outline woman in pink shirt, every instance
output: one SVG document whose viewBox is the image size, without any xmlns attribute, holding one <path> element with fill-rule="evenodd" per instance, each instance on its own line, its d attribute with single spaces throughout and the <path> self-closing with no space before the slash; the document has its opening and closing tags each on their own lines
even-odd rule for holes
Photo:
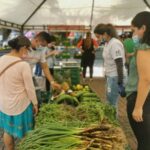
<svg viewBox="0 0 150 150">
<path fill-rule="evenodd" d="M 31 70 L 29 64 L 21 59 L 23 55 L 27 54 L 28 51 L 31 44 L 29 40 L 24 36 L 20 36 L 8 42 L 9 45 L 12 49 L 10 53 L 1 57 L 0 60 L 0 114 L 0 126 L 4 131 L 4 143 L 5 145 L 7 150 L 14 150 L 14 137 L 21 138 L 30 130 L 32 130 L 34 126 L 34 117 L 38 112 L 38 104 L 32 79 L 32 75 Z M 8 66 L 12 64 L 14 64 L 12 66 L 8 67 Z"/>
</svg>

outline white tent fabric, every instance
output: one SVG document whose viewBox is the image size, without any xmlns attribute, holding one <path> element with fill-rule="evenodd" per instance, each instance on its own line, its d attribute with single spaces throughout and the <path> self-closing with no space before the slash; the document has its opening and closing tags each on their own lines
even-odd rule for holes
<svg viewBox="0 0 150 150">
<path fill-rule="evenodd" d="M 27 25 L 90 25 L 91 14 L 92 8 L 92 1 L 94 0 L 47 0 L 42 6 L 33 16 L 26 24 Z M 94 26 L 98 23 L 112 23 L 116 25 L 130 25 L 131 19 L 139 12 L 144 10 L 148 10 L 148 9 L 144 3 L 143 0 L 95 0 L 94 5 L 93 18 L 92 25 Z M 0 19 L 22 25 L 43 0 L 0 0 Z M 148 0 L 149 2 L 150 4 L 150 0 Z"/>
</svg>

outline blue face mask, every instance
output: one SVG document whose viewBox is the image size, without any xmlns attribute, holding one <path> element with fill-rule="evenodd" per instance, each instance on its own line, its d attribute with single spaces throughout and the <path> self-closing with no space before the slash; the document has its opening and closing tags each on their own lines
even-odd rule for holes
<svg viewBox="0 0 150 150">
<path fill-rule="evenodd" d="M 141 40 L 139 36 L 138 35 L 134 35 L 132 38 L 135 45 L 138 45 L 139 44 Z"/>
</svg>

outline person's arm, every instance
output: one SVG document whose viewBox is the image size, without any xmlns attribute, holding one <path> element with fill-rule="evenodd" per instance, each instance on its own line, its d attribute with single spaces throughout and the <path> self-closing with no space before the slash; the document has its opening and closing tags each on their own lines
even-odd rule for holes
<svg viewBox="0 0 150 150">
<path fill-rule="evenodd" d="M 54 56 L 60 54 L 60 51 L 56 50 L 52 50 L 54 51 L 50 51 L 47 55 L 46 53 L 46 58 L 51 57 L 49 56 Z"/>
<path fill-rule="evenodd" d="M 38 111 L 38 103 L 35 91 L 35 89 L 32 78 L 32 74 L 31 69 L 29 65 L 30 64 L 24 64 L 24 66 L 22 68 L 23 72 L 22 70 L 22 74 L 24 82 L 25 87 L 28 97 L 31 101 L 33 105 L 34 110 L 34 114 L 37 115 Z"/>
<path fill-rule="evenodd" d="M 47 78 L 50 83 L 54 81 L 54 80 L 49 70 L 47 63 L 46 62 L 44 63 L 40 63 L 42 69 L 46 78 Z"/>
<path fill-rule="evenodd" d="M 55 82 L 49 70 L 46 60 L 45 51 L 42 51 L 40 61 L 40 65 L 43 71 L 45 76 L 48 80 L 52 87 L 52 88 L 56 89 L 54 88 L 59 89 L 62 87 L 60 85 Z"/>
<path fill-rule="evenodd" d="M 115 62 L 117 70 L 118 80 L 118 84 L 123 84 L 123 76 L 124 78 L 123 69 L 123 64 L 124 66 L 123 61 L 123 57 L 126 57 L 122 55 L 124 55 L 124 54 L 123 50 L 124 52 L 123 45 L 121 43 L 115 42 L 114 42 L 111 47 L 110 54 L 111 52 L 111 55 Z"/>
<path fill-rule="evenodd" d="M 135 53 L 134 52 L 132 53 L 126 53 L 126 57 L 128 58 L 134 56 Z"/>
<path fill-rule="evenodd" d="M 48 80 L 52 86 L 53 88 L 57 88 L 60 89 L 61 88 L 60 85 L 55 82 L 54 81 L 54 80 L 49 70 L 47 63 L 46 62 L 44 63 L 40 63 L 40 64 L 45 76 Z"/>
<path fill-rule="evenodd" d="M 98 44 L 96 40 L 92 39 L 93 48 L 94 48 L 92 52 L 94 55 L 96 52 L 97 47 L 98 49 Z"/>
<path fill-rule="evenodd" d="M 83 44 L 83 40 L 80 40 L 77 45 L 77 48 L 81 48 L 82 44 Z"/>
<path fill-rule="evenodd" d="M 123 59 L 122 58 L 119 58 L 115 59 L 116 66 L 118 75 L 118 84 L 123 84 Z"/>
<path fill-rule="evenodd" d="M 94 48 L 98 48 L 99 46 L 96 40 L 93 39 L 93 42 Z"/>
<path fill-rule="evenodd" d="M 85 51 L 82 49 L 83 41 L 84 40 L 80 40 L 78 44 L 77 43 L 77 48 L 81 50 L 79 51 L 82 53 Z"/>
<path fill-rule="evenodd" d="M 53 51 L 49 51 L 46 55 L 46 59 L 47 58 L 56 54 L 56 51 L 54 49 Z"/>
<path fill-rule="evenodd" d="M 138 51 L 137 54 L 137 67 L 139 79 L 138 82 L 137 96 L 135 105 L 132 115 L 134 119 L 134 120 L 138 122 L 143 121 L 143 116 L 142 118 L 143 112 L 143 106 L 145 102 L 150 89 L 150 66 L 149 68 L 150 60 L 150 51 Z"/>
<path fill-rule="evenodd" d="M 32 102 L 33 105 L 37 105 L 38 103 L 37 98 L 35 93 L 35 89 L 32 78 L 32 74 L 31 69 L 29 65 L 30 64 L 25 64 L 22 69 L 23 70 L 22 73 L 23 78 L 25 86 L 25 88 L 27 92 L 29 98 Z"/>
<path fill-rule="evenodd" d="M 111 47 L 110 54 L 111 52 L 111 55 L 115 62 L 116 66 L 117 73 L 118 79 L 118 91 L 121 97 L 125 97 L 126 95 L 124 84 L 124 80 L 123 82 L 124 76 L 124 56 L 125 58 L 124 53 L 123 45 L 122 44 L 118 42 L 114 42 Z"/>
<path fill-rule="evenodd" d="M 118 80 L 118 91 L 121 97 L 125 97 L 126 95 L 124 84 L 123 79 L 124 78 L 123 71 L 123 59 L 121 58 L 117 58 L 116 60 L 115 58 L 116 68 L 117 66 Z"/>
</svg>

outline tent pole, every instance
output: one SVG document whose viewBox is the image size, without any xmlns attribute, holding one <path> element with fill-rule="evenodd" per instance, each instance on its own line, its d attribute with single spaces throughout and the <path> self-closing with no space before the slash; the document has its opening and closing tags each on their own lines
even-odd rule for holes
<svg viewBox="0 0 150 150">
<path fill-rule="evenodd" d="M 95 0 L 92 0 L 92 6 L 91 13 L 90 26 L 90 30 L 92 30 L 92 25 L 93 17 L 94 5 Z"/>
<path fill-rule="evenodd" d="M 146 4 L 149 9 L 150 7 L 150 5 L 147 0 L 143 0 L 145 4 Z"/>
<path fill-rule="evenodd" d="M 26 20 L 22 25 L 22 29 L 23 29 L 25 25 L 32 17 L 40 8 L 46 1 L 47 0 L 43 0 L 39 5 L 33 12 Z"/>
<path fill-rule="evenodd" d="M 24 26 L 22 25 L 20 29 L 20 32 L 22 36 L 24 31 Z"/>
</svg>

